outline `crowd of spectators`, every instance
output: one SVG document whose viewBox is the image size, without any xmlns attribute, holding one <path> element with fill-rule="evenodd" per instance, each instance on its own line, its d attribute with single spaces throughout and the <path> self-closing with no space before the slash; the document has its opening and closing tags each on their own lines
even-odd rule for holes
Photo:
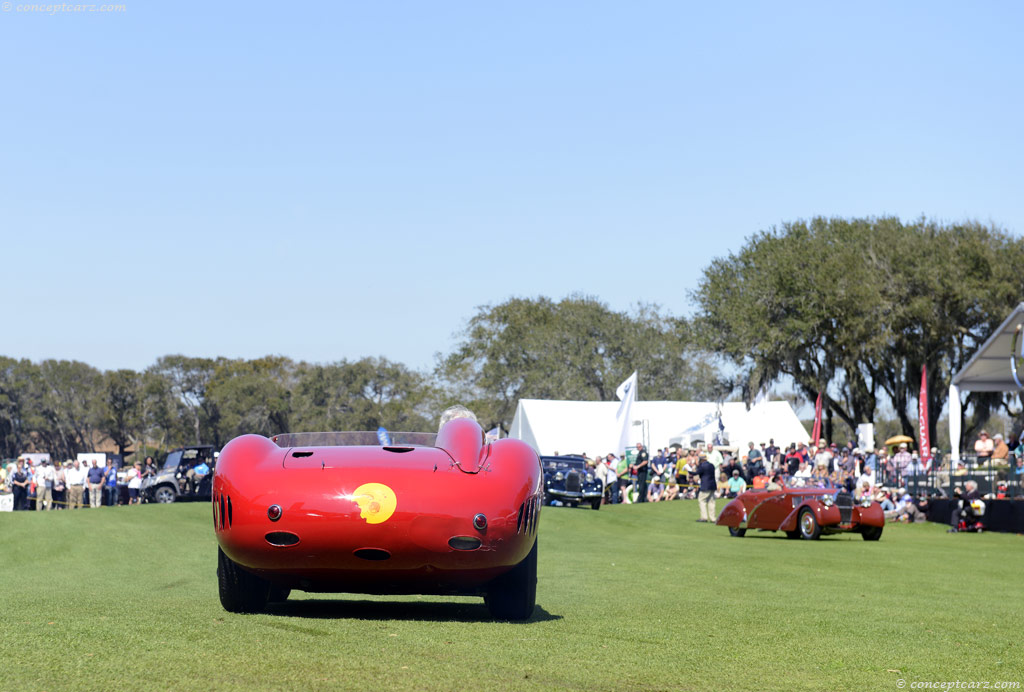
<svg viewBox="0 0 1024 692">
<path fill-rule="evenodd" d="M 703 505 L 717 498 L 732 498 L 749 489 L 808 486 L 845 489 L 858 500 L 871 499 L 880 503 L 890 521 L 924 521 L 928 501 L 926 493 L 910 494 L 908 487 L 917 488 L 927 475 L 947 466 L 936 447 L 925 460 L 902 443 L 891 453 L 887 448 L 863 451 L 850 442 L 842 446 L 821 439 L 812 447 L 800 442 L 781 449 L 771 440 L 760 445 L 750 442 L 738 454 L 710 444 L 690 448 L 678 447 L 661 448 L 648 460 L 646 450 L 639 443 L 631 465 L 627 458 L 611 454 L 588 459 L 588 463 L 605 486 L 605 503 L 653 502 L 680 499 L 700 499 Z M 988 441 L 987 432 L 980 435 L 979 459 L 984 461 L 983 450 L 995 461 L 1013 459 L 1013 472 L 1024 478 L 1024 436 L 1012 454 L 1000 434 Z M 702 506 L 702 521 L 710 518 L 711 506 L 706 515 Z M 963 467 L 956 467 L 954 474 L 966 473 Z"/>
<path fill-rule="evenodd" d="M 94 459 L 87 465 L 78 460 L 68 460 L 63 463 L 52 463 L 48 460 L 34 461 L 30 458 L 21 458 L 0 467 L 0 488 L 13 494 L 13 510 L 18 511 L 33 509 L 42 510 L 93 508 L 123 504 L 138 504 L 142 501 L 140 490 L 144 478 L 158 473 L 151 456 L 145 462 L 119 468 L 109 459 L 103 467 Z"/>
</svg>

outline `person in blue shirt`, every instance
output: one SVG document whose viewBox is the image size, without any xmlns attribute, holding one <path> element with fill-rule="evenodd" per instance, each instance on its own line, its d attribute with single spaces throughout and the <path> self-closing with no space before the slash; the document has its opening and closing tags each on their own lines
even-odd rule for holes
<svg viewBox="0 0 1024 692">
<path fill-rule="evenodd" d="M 188 471 L 186 475 L 188 480 L 190 490 L 193 494 L 197 492 L 199 486 L 204 478 L 210 473 L 210 469 L 205 459 L 200 461 L 200 463 Z"/>
<path fill-rule="evenodd" d="M 101 506 L 102 493 L 104 474 L 104 469 L 98 467 L 95 458 L 87 473 L 89 496 L 89 502 L 90 508 L 97 508 Z"/>
<path fill-rule="evenodd" d="M 103 470 L 104 496 L 104 503 L 108 506 L 116 506 L 118 503 L 117 470 L 112 460 L 107 460 L 106 468 Z"/>
</svg>

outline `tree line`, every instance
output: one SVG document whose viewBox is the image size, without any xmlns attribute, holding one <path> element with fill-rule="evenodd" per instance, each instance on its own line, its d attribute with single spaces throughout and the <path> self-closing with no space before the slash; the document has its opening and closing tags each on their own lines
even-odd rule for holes
<svg viewBox="0 0 1024 692">
<path fill-rule="evenodd" d="M 382 425 L 390 430 L 433 431 L 440 412 L 453 403 L 469 404 L 486 428 L 498 426 L 508 431 L 518 398 L 613 399 L 616 386 L 637 367 L 643 374 L 648 398 L 707 398 L 716 395 L 716 374 L 703 356 L 691 350 L 681 323 L 650 305 L 616 313 L 593 297 L 572 296 L 557 302 L 547 299 L 512 299 L 500 305 L 482 307 L 468 323 L 456 350 L 438 358 L 434 370 L 421 372 L 380 357 L 322 364 L 299 362 L 278 355 L 249 360 L 166 355 L 141 373 L 128 369 L 102 371 L 82 362 L 54 360 L 38 362 L 0 357 L 0 457 L 9 458 L 28 450 L 43 451 L 63 459 L 95 448 L 97 441 L 110 441 L 121 453 L 143 449 L 167 449 L 185 444 L 210 444 L 220 447 L 235 436 L 248 433 L 268 435 L 290 431 L 373 430 Z"/>
<path fill-rule="evenodd" d="M 1000 229 L 972 222 L 946 225 L 923 219 L 910 224 L 885 216 L 877 219 L 814 219 L 755 234 L 740 250 L 716 259 L 705 272 L 693 297 L 698 309 L 696 328 L 703 347 L 727 357 L 739 373 L 735 383 L 748 399 L 761 388 L 787 377 L 810 402 L 821 392 L 830 419 L 833 414 L 852 431 L 858 423 L 873 421 L 882 405 L 888 405 L 899 420 L 904 434 L 914 436 L 922 364 L 927 368 L 930 429 L 934 431 L 953 377 L 1024 297 L 1024 242 Z M 963 440 L 972 437 L 975 430 L 1013 398 L 1000 393 L 970 392 L 962 413 Z"/>
<path fill-rule="evenodd" d="M 831 426 L 833 414 L 853 438 L 857 424 L 895 415 L 904 433 L 914 436 L 921 365 L 928 366 L 930 427 L 934 431 L 953 376 L 1024 296 L 1024 242 L 997 228 L 973 223 L 946 225 L 924 220 L 909 224 L 885 216 L 877 219 L 813 219 L 754 234 L 741 249 L 712 261 L 691 297 L 697 309 L 691 319 L 672 315 L 649 303 L 618 312 L 591 296 L 517 298 L 479 308 L 466 324 L 453 351 L 437 356 L 434 368 L 422 372 L 380 357 L 316 364 L 274 355 L 251 360 L 166 355 L 141 372 L 125 369 L 104 372 L 82 362 L 46 360 L 39 363 L 0 356 L 0 456 L 8 458 L 27 450 L 45 451 L 62 458 L 93 450 L 98 440 L 110 440 L 120 451 L 204 443 L 220 446 L 239 434 L 342 430 L 432 430 L 441 410 L 455 402 L 471 406 L 485 427 L 509 428 L 519 398 L 610 401 L 618 385 L 637 369 L 643 400 L 752 400 L 759 391 L 782 383 L 810 402 L 823 392 L 830 440 L 840 435 Z M 1009 400 L 999 393 L 970 392 L 964 410 L 964 439 Z"/>
</svg>

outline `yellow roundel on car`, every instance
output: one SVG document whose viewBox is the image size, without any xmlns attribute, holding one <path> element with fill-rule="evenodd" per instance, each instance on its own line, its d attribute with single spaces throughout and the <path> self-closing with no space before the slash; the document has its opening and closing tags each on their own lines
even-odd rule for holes
<svg viewBox="0 0 1024 692">
<path fill-rule="evenodd" d="M 376 524 L 383 523 L 392 516 L 397 506 L 397 499 L 393 489 L 381 483 L 368 483 L 360 486 L 352 493 L 352 497 L 361 509 L 360 517 L 366 520 L 367 524 Z"/>
</svg>

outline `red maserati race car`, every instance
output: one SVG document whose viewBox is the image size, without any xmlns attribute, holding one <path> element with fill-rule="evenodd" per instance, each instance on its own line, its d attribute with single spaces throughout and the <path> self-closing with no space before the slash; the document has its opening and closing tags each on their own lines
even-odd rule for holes
<svg viewBox="0 0 1024 692">
<path fill-rule="evenodd" d="M 220 454 L 213 485 L 213 517 L 218 545 L 218 578 L 221 603 L 230 612 L 259 612 L 271 601 L 285 600 L 292 589 L 313 592 L 482 595 L 494 618 L 526 619 L 534 612 L 536 592 L 537 530 L 543 493 L 541 466 L 536 452 L 524 443 L 510 438 L 487 443 L 480 425 L 467 417 L 446 421 L 437 433 L 327 433 L 282 434 L 271 438 L 248 434 L 232 440 Z"/>
<path fill-rule="evenodd" d="M 814 540 L 825 534 L 848 532 L 860 533 L 864 540 L 875 541 L 881 537 L 885 521 L 883 510 L 877 502 L 870 501 L 856 502 L 851 494 L 843 489 L 814 487 L 784 487 L 778 490 L 752 490 L 742 493 L 727 504 L 717 519 L 716 525 L 728 527 L 731 536 L 743 537 L 748 529 L 785 532 L 788 538 Z"/>
</svg>

